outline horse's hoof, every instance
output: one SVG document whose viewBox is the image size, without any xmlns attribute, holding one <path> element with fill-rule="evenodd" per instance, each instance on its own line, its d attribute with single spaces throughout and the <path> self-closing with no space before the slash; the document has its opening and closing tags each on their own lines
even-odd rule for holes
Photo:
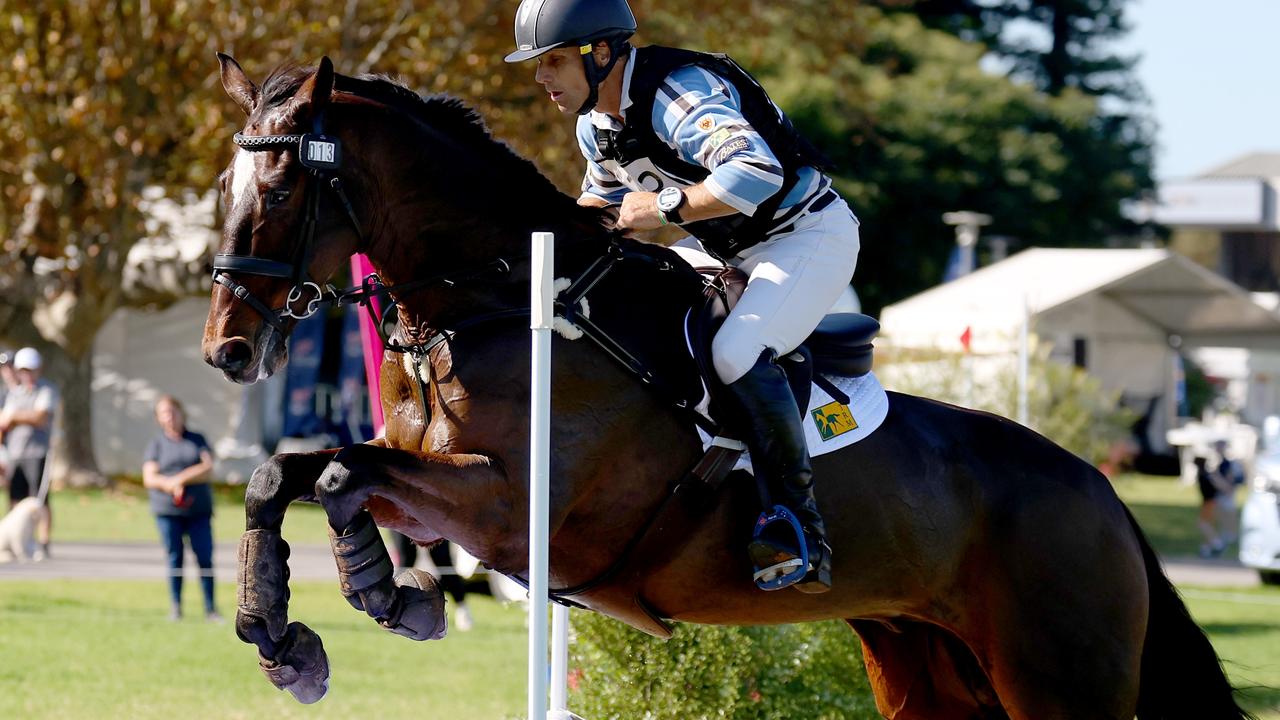
<svg viewBox="0 0 1280 720">
<path fill-rule="evenodd" d="M 397 587 L 397 597 L 390 617 L 377 619 L 382 626 L 392 632 L 418 641 L 443 638 L 447 632 L 444 596 L 435 578 L 422 571 L 410 567 L 396 575 L 393 582 Z"/>
<path fill-rule="evenodd" d="M 324 697 L 328 689 L 329 667 L 320 637 L 302 623 L 294 622 L 289 624 L 287 633 L 277 657 L 273 659 L 260 657 L 260 666 L 273 685 L 282 690 L 287 690 L 302 704 L 312 704 Z"/>
</svg>

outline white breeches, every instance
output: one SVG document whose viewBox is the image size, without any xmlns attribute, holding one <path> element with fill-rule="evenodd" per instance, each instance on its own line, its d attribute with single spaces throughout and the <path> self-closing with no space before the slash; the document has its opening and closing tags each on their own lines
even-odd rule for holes
<svg viewBox="0 0 1280 720">
<path fill-rule="evenodd" d="M 713 340 L 712 347 L 714 365 L 720 380 L 727 384 L 736 381 L 752 368 L 765 350 L 772 350 L 777 357 L 789 353 L 802 343 L 847 289 L 852 278 L 860 246 L 858 222 L 842 198 L 820 211 L 800 218 L 794 229 L 744 251 L 729 262 L 748 274 L 749 280 L 745 292 Z M 693 266 L 720 265 L 695 238 L 687 237 L 674 244 L 671 248 Z"/>
</svg>

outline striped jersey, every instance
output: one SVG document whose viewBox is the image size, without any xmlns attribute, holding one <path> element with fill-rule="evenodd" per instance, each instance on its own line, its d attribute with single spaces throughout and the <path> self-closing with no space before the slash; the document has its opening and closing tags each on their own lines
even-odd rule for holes
<svg viewBox="0 0 1280 720">
<path fill-rule="evenodd" d="M 652 127 L 659 139 L 673 149 L 684 162 L 705 167 L 710 173 L 702 183 L 714 197 L 744 214 L 753 216 L 758 206 L 781 189 L 785 180 L 781 162 L 743 115 L 739 93 L 731 83 L 701 67 L 691 65 L 674 70 L 660 83 L 652 109 Z M 667 186 L 687 187 L 697 182 L 662 170 L 646 157 L 622 165 L 614 159 L 606 159 L 598 147 L 596 129 L 621 130 L 624 124 L 604 113 L 594 110 L 577 120 L 577 140 L 588 165 L 582 183 L 582 195 L 616 205 L 628 191 L 657 191 Z M 814 197 L 830 187 L 830 180 L 812 166 L 800 169 L 797 182 L 782 203 L 776 215 L 781 217 L 787 210 Z M 624 72 L 620 108 L 623 117 L 632 103 L 629 93 L 636 52 L 633 48 Z"/>
</svg>

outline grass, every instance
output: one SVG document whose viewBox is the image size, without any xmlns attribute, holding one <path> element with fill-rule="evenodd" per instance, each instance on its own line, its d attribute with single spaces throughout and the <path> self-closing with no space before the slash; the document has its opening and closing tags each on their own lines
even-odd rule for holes
<svg viewBox="0 0 1280 720">
<path fill-rule="evenodd" d="M 1119 476 L 1113 484 L 1117 492 L 1129 507 L 1155 549 L 1164 557 L 1178 557 L 1195 556 L 1202 541 L 1197 525 L 1197 514 L 1201 501 L 1197 487 L 1183 484 L 1176 478 L 1129 474 Z"/>
<path fill-rule="evenodd" d="M 54 514 L 54 541 L 159 542 L 158 532 L 148 504 L 147 491 L 136 481 L 124 479 L 117 481 L 112 489 L 69 489 L 55 492 L 51 501 Z M 218 486 L 215 490 L 215 507 L 213 519 L 213 536 L 216 541 L 237 541 L 244 530 L 244 486 Z M 328 544 L 325 513 L 318 505 L 294 503 L 286 514 L 283 532 L 291 544 Z"/>
<path fill-rule="evenodd" d="M 500 718 L 523 714 L 526 640 L 523 612 L 479 598 L 470 603 L 477 618 L 477 630 L 438 642 L 414 643 L 382 631 L 346 604 L 329 582 L 292 582 L 291 614 L 322 634 L 333 671 L 330 695 L 316 706 L 302 706 L 270 685 L 257 669 L 253 649 L 236 639 L 230 625 L 208 625 L 191 620 L 174 625 L 163 619 L 168 601 L 160 583 L 119 581 L 2 581 L 0 589 L 0 718 L 165 718 L 190 715 L 226 718 L 346 718 L 375 707 L 389 715 Z M 1247 688 L 1243 703 L 1265 720 L 1280 720 L 1280 587 L 1250 589 L 1181 588 L 1193 616 L 1204 627 L 1236 685 Z M 132 483 L 120 483 L 112 491 L 60 491 L 55 498 L 55 540 L 157 541 L 144 490 Z M 1117 479 L 1116 486 L 1158 551 L 1167 556 L 1194 555 L 1199 543 L 1195 522 L 1199 493 L 1173 479 L 1130 475 Z M 233 542 L 243 529 L 242 488 L 220 488 L 216 494 L 215 538 Z M 293 505 L 284 530 L 291 543 L 326 544 L 324 514 L 314 506 Z M 189 616 L 198 617 L 198 594 L 188 588 Z M 224 607 L 235 594 L 231 584 L 219 584 Z"/>
<path fill-rule="evenodd" d="M 388 633 L 348 605 L 328 582 L 292 582 L 291 618 L 302 620 L 322 636 L 332 671 L 329 696 L 314 706 L 299 705 L 288 693 L 277 691 L 258 670 L 254 648 L 236 639 L 231 623 L 215 625 L 192 619 L 173 624 L 166 619 L 167 598 L 161 584 L 130 581 L 0 581 L 0 711 L 0 717 L 31 719 L 166 719 L 175 717 L 344 719 L 367 715 L 371 707 L 386 717 L 510 718 L 519 715 L 524 706 L 526 634 L 522 609 L 501 606 L 484 596 L 468 601 L 477 622 L 472 633 L 453 633 L 443 641 L 416 643 Z M 198 597 L 187 597 L 188 618 L 199 618 Z M 222 599 L 235 597 L 233 585 L 219 584 Z"/>
<path fill-rule="evenodd" d="M 1223 662 L 1233 685 L 1244 690 L 1241 703 L 1262 720 L 1280 720 L 1280 589 L 1263 587 L 1250 589 L 1180 588 L 1194 618 L 1206 632 Z"/>
</svg>

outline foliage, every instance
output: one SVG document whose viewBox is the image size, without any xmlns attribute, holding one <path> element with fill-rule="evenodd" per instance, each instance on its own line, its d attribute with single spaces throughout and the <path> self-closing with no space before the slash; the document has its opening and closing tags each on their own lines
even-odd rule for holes
<svg viewBox="0 0 1280 720">
<path fill-rule="evenodd" d="M 1048 106 L 1029 114 L 1012 107 L 1013 117 L 1001 117 L 1008 129 L 998 140 L 999 156 L 991 167 L 968 150 L 972 140 L 960 135 L 954 154 L 980 176 L 995 181 L 993 186 L 942 199 L 953 203 L 948 209 L 973 209 L 993 215 L 995 223 L 984 232 L 1010 238 L 1022 246 L 1095 246 L 1144 233 L 1120 213 L 1120 201 L 1142 195 L 1152 189 L 1154 129 L 1145 96 L 1133 72 L 1134 58 L 1116 55 L 1111 44 L 1129 30 L 1123 14 L 1128 0 L 873 0 L 894 18 L 918 18 L 925 26 L 951 33 L 983 49 L 985 65 L 1008 68 L 1007 81 L 1027 86 L 1038 98 L 1059 100 L 1075 109 L 1061 113 Z M 904 234 L 914 237 L 925 229 L 940 238 L 933 187 L 925 183 L 925 201 L 913 203 L 935 227 L 914 227 Z M 939 249 L 935 241 L 920 288 L 938 279 Z M 903 278 L 893 277 L 884 298 L 891 301 L 901 296 Z M 1006 101 L 974 96 L 974 110 Z M 1040 163 L 1017 159 L 1032 147 L 1038 147 Z M 1039 191 L 1024 194 L 1016 190 L 1030 181 L 1039 184 Z M 894 221 L 909 217 L 904 206 L 888 213 Z M 882 296 L 878 288 L 869 288 L 873 307 Z M 946 150 L 926 153 L 929 158 L 947 158 Z M 880 163 L 873 157 L 860 160 L 877 168 Z M 902 247 L 895 237 L 894 253 Z"/>
<path fill-rule="evenodd" d="M 1043 345 L 1033 349 L 1028 364 L 1029 385 L 1027 395 L 1028 425 L 1057 444 L 1095 465 L 1110 460 L 1113 447 L 1129 438 L 1136 416 L 1119 404 L 1119 392 L 1106 391 L 1099 380 L 1081 369 L 1050 358 L 1050 346 Z M 908 362 L 902 359 L 878 366 L 877 372 L 891 389 L 924 396 L 1017 419 L 1018 415 L 1018 386 L 1016 358 L 974 358 L 970 356 L 949 356 L 925 362 Z"/>
<path fill-rule="evenodd" d="M 673 638 L 667 641 L 656 640 L 602 615 L 575 614 L 571 667 L 580 668 L 577 685 L 580 690 L 570 698 L 575 712 L 589 718 L 641 720 L 728 718 L 735 720 L 787 720 L 794 717 L 822 720 L 878 717 L 860 658 L 859 642 L 846 623 L 835 621 L 797 625 L 747 628 L 677 624 Z"/>
<path fill-rule="evenodd" d="M 131 252 L 147 230 L 148 193 L 182 201 L 207 193 L 233 150 L 229 139 L 243 119 L 219 87 L 214 51 L 228 51 L 258 80 L 283 61 L 309 63 L 328 53 L 341 73 L 382 72 L 405 79 L 415 90 L 455 94 L 482 112 L 495 134 L 535 161 L 563 190 L 575 192 L 582 172 L 570 118 L 560 116 L 532 79 L 532 65 L 505 65 L 516 2 L 296 0 L 254 7 L 208 0 L 91 0 L 81 3 L 32 3 L 0 0 L 6 31 L 0 34 L 0 266 L 0 341 L 38 346 L 50 356 L 50 372 L 64 385 L 72 462 L 91 470 L 88 398 L 91 341 L 106 318 L 121 306 L 164 303 L 191 285 L 183 281 L 139 292 L 124 283 Z M 877 2 L 698 0 L 680 4 L 633 0 L 641 26 L 637 44 L 657 43 L 728 52 L 757 74 L 801 129 L 832 155 L 837 182 L 864 224 L 863 252 L 856 283 L 870 312 L 939 280 L 953 237 L 939 217 L 946 211 L 969 208 L 996 216 L 990 233 L 1014 236 L 1026 244 L 1096 244 L 1122 228 L 1117 203 L 1149 186 L 1145 136 L 1123 118 L 1104 113 L 1090 82 L 1069 83 L 1059 92 L 1030 77 L 1021 82 L 983 68 L 986 41 L 1001 27 L 997 4 L 976 0 L 884 0 Z M 1086 27 L 1088 5 L 1072 10 L 1073 27 Z M 204 270 L 190 265 L 175 272 L 182 279 Z M 146 271 L 132 275 L 150 282 L 166 274 Z M 1094 41 L 1077 34 L 1087 52 Z"/>
</svg>

